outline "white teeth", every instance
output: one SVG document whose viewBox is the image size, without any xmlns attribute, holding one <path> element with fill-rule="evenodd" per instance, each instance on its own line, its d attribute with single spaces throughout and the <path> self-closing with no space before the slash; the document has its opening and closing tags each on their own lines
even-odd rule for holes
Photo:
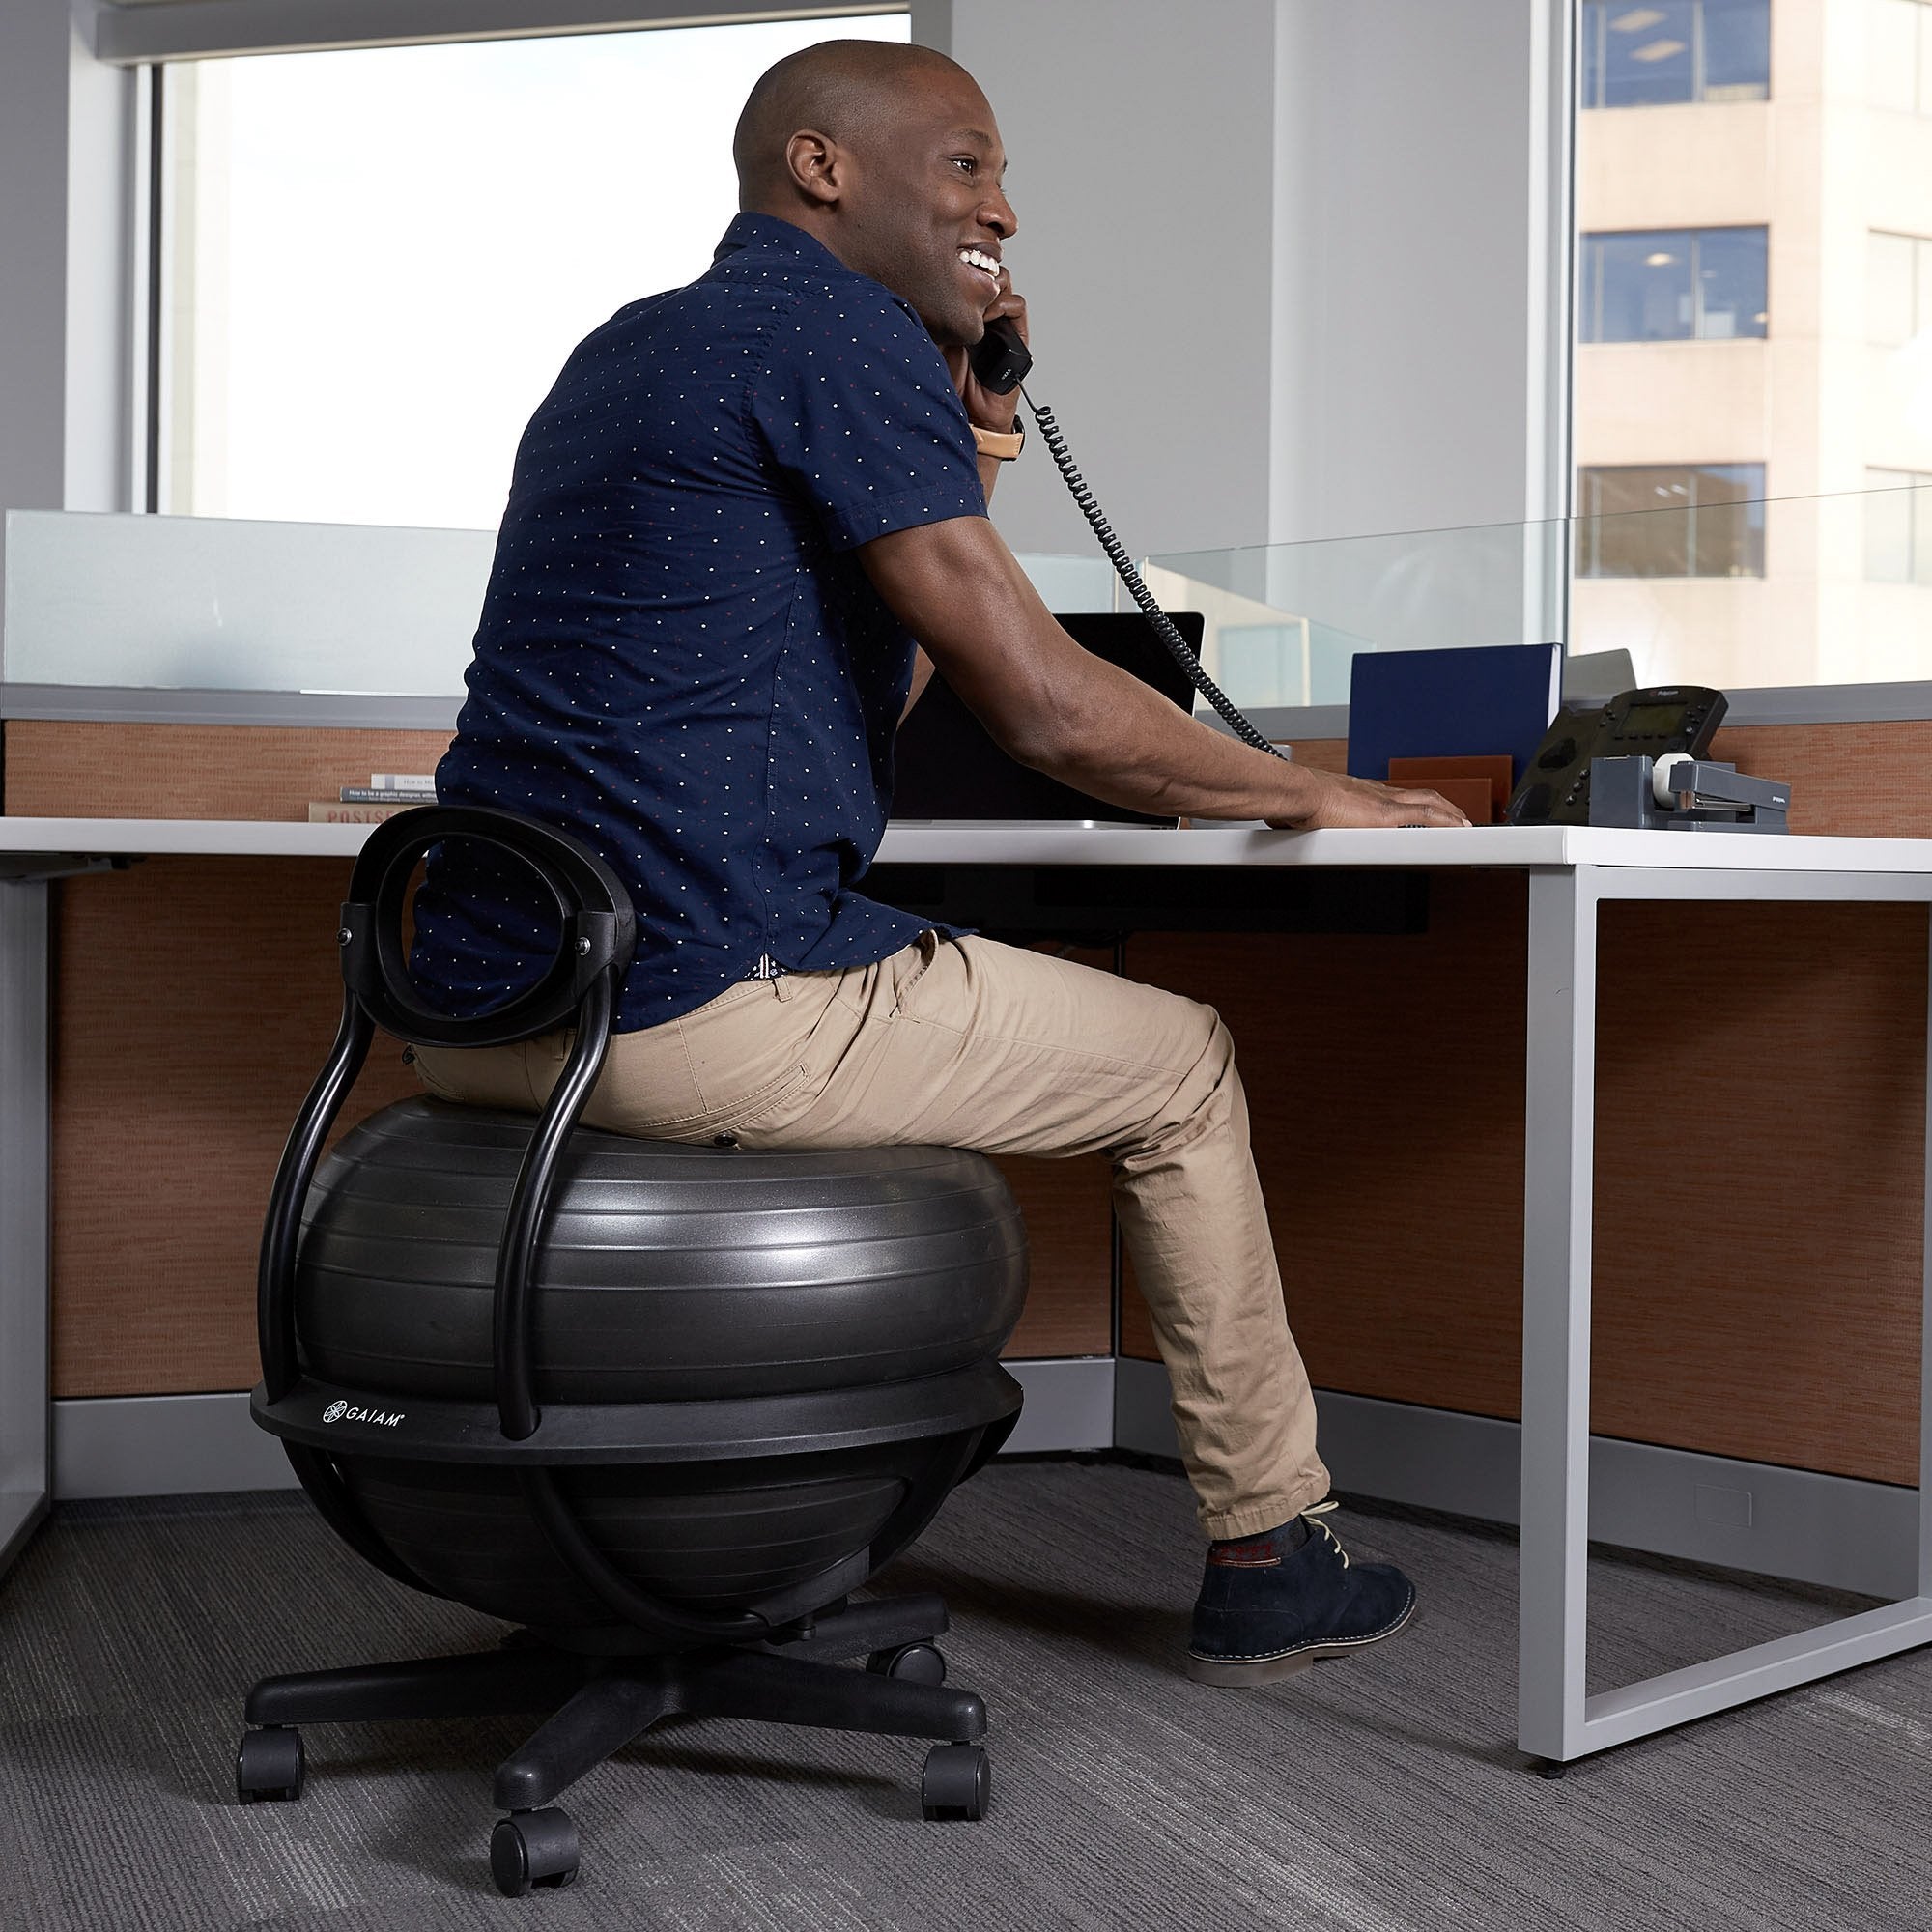
<svg viewBox="0 0 1932 1932">
<path fill-rule="evenodd" d="M 990 257 L 976 249 L 960 250 L 960 260 L 997 279 L 999 272 L 999 264 Z"/>
</svg>

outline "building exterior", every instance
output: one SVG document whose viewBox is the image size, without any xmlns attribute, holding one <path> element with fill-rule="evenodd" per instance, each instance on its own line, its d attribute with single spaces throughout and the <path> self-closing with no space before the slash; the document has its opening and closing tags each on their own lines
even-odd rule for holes
<svg viewBox="0 0 1932 1932">
<path fill-rule="evenodd" d="M 1574 436 L 1579 518 L 1572 609 L 1572 649 L 1630 648 L 1640 679 L 1748 687 L 1932 678 L 1932 3 L 1915 0 L 1582 0 L 1577 193 L 1579 255 Z"/>
</svg>

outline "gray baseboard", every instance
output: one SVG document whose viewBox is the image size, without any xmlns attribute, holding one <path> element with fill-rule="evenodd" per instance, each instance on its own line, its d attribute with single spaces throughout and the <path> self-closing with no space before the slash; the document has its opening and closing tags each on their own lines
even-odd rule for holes
<svg viewBox="0 0 1932 1932">
<path fill-rule="evenodd" d="M 1005 1365 L 1022 1384 L 1027 1399 L 1018 1422 L 1002 1454 L 1104 1449 L 1113 1447 L 1117 1361 L 1111 1357 L 1008 1361 Z"/>
<path fill-rule="evenodd" d="M 245 1391 L 197 1394 L 57 1400 L 53 1405 L 53 1494 L 56 1501 L 270 1490 L 295 1487 L 296 1479 L 278 1441 L 252 1424 Z"/>
<path fill-rule="evenodd" d="M 1603 1437 L 1591 1437 L 1590 1534 L 1605 1544 L 1895 1600 L 1918 1593 L 1917 1490 Z M 1333 1392 L 1318 1392 L 1319 1446 L 1338 1491 L 1511 1524 L 1519 1521 L 1519 1428 L 1517 1423 Z M 1177 1455 L 1166 1372 L 1160 1364 L 1123 1358 L 1116 1364 L 1116 1445 L 1154 1455 Z"/>
<path fill-rule="evenodd" d="M 1917 1585 L 1916 1490 L 1593 1436 L 1591 1465 L 1591 1534 L 1605 1543 L 1896 1600 L 1914 1594 Z M 239 1393 L 67 1400 L 54 1404 L 53 1496 L 59 1500 L 280 1489 L 295 1481 L 277 1443 L 250 1424 L 245 1394 Z M 1511 1524 L 1519 1519 L 1518 1428 L 1515 1423 L 1331 1392 L 1320 1394 L 1321 1448 L 1340 1491 Z M 1009 1363 L 1028 1393 L 1022 1418 L 1004 1454 L 1122 1447 L 1160 1456 L 1177 1454 L 1163 1367 L 1132 1359 L 1086 1358 Z"/>
<path fill-rule="evenodd" d="M 278 1442 L 251 1424 L 245 1392 L 60 1400 L 53 1405 L 53 1494 L 57 1501 L 293 1488 L 295 1479 Z M 1115 1363 L 1110 1357 L 1009 1362 L 1028 1396 L 1021 1418 L 1003 1454 L 1099 1449 L 1111 1446 L 1115 1412 Z"/>
</svg>

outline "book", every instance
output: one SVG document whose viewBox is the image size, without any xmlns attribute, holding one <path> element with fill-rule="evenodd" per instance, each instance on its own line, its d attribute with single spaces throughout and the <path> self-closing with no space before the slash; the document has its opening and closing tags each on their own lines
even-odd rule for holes
<svg viewBox="0 0 1932 1932">
<path fill-rule="evenodd" d="M 1558 706 L 1562 662 L 1561 644 L 1542 643 L 1356 653 L 1351 668 L 1347 770 L 1350 776 L 1385 781 L 1391 759 L 1509 753 L 1514 784 L 1536 753 Z"/>
<path fill-rule="evenodd" d="M 344 784 L 338 792 L 342 803 L 399 803 L 432 804 L 437 802 L 437 795 L 433 787 L 418 788 L 396 786 L 363 786 Z"/>
<path fill-rule="evenodd" d="M 371 774 L 368 788 L 384 791 L 420 791 L 435 792 L 435 775 L 386 774 Z"/>
<path fill-rule="evenodd" d="M 388 803 L 348 803 L 330 800 L 309 801 L 306 819 L 312 823 L 372 824 L 378 823 L 401 812 L 417 809 L 415 805 L 407 801 Z"/>
</svg>

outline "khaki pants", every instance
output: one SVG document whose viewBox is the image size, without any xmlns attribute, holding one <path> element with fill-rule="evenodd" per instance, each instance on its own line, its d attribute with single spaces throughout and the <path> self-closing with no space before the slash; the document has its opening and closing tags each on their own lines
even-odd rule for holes
<svg viewBox="0 0 1932 1932">
<path fill-rule="evenodd" d="M 1210 1537 L 1244 1536 L 1273 1527 L 1327 1493 L 1308 1379 L 1286 1322 L 1281 1284 L 1249 1147 L 1248 1114 L 1228 1031 L 1207 1006 L 1077 964 L 978 937 L 945 941 L 928 931 L 903 952 L 871 965 L 740 982 L 683 1018 L 614 1036 L 585 1123 L 641 1137 L 703 1142 L 727 1131 L 746 1147 L 937 1144 L 1016 1155 L 1108 1154 L 1116 1205 L 1172 1383 L 1175 1423 L 1204 1528 Z M 570 1036 L 562 1032 L 513 1047 L 462 1051 L 418 1047 L 416 1065 L 429 1091 L 446 1099 L 525 1110 L 541 1106 L 561 1069 Z"/>
</svg>

